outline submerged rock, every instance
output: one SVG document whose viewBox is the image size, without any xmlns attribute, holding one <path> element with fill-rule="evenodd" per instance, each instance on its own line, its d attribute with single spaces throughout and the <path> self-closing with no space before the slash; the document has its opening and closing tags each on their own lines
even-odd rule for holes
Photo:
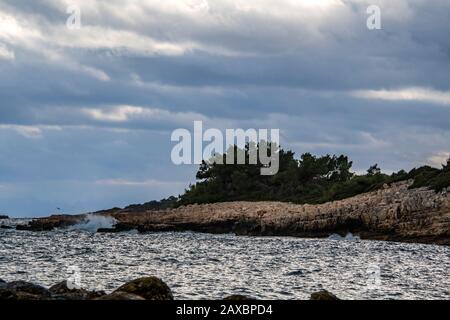
<svg viewBox="0 0 450 320">
<path fill-rule="evenodd" d="M 101 297 L 93 299 L 94 300 L 145 300 L 144 298 L 138 295 L 121 291 L 116 291 L 112 293 L 111 294 L 105 295 Z"/>
<path fill-rule="evenodd" d="M 293 271 L 286 273 L 286 276 L 303 276 L 304 274 L 305 273 L 301 270 L 297 270 Z"/>
<path fill-rule="evenodd" d="M 122 292 L 134 294 L 142 297 L 147 300 L 173 300 L 173 295 L 169 287 L 160 279 L 156 277 L 143 277 L 129 282 L 123 285 L 113 292 Z"/>
<path fill-rule="evenodd" d="M 311 300 L 341 300 L 333 294 L 329 292 L 326 290 L 322 290 L 311 294 L 310 299 Z"/>
</svg>

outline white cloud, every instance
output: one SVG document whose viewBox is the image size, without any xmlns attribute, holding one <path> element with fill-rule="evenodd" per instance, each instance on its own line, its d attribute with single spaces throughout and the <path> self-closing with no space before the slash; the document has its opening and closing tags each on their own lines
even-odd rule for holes
<svg viewBox="0 0 450 320">
<path fill-rule="evenodd" d="M 4 12 L 0 11 L 0 39 L 9 44 L 17 48 L 16 50 L 24 49 L 33 51 L 37 56 L 41 56 L 53 63 L 56 63 L 65 68 L 76 72 L 80 72 L 88 75 L 101 81 L 110 81 L 109 76 L 103 71 L 93 67 L 84 65 L 71 58 L 68 54 L 61 50 L 62 45 L 57 42 L 51 34 L 51 30 L 55 29 L 56 34 L 60 34 L 69 31 L 60 26 L 44 28 L 45 24 L 38 20 L 33 16 L 28 15 L 20 16 L 22 15 L 13 16 Z M 10 60 L 15 58 L 14 52 L 9 50 L 0 43 L 0 59 L 5 57 Z M 102 38 L 103 34 L 97 34 L 98 38 Z"/>
<path fill-rule="evenodd" d="M 16 132 L 24 137 L 29 138 L 41 138 L 44 130 L 61 130 L 61 126 L 50 126 L 28 125 L 10 125 L 0 124 L 0 130 L 12 130 Z"/>
<path fill-rule="evenodd" d="M 441 168 L 443 164 L 446 164 L 448 159 L 450 158 L 450 152 L 442 151 L 444 152 L 441 152 L 434 154 L 428 158 L 428 164 L 434 167 Z"/>
<path fill-rule="evenodd" d="M 355 97 L 374 100 L 402 101 L 415 101 L 424 102 L 442 105 L 450 105 L 450 91 L 440 91 L 428 88 L 414 87 L 410 88 L 407 88 L 395 90 L 361 90 L 353 91 L 349 94 Z"/>
<path fill-rule="evenodd" d="M 25 39 L 38 38 L 42 38 L 39 28 L 35 28 L 33 24 L 26 19 L 21 19 L 17 17 L 7 13 L 0 11 L 0 39 L 14 43 L 20 42 Z"/>
<path fill-rule="evenodd" d="M 15 55 L 14 51 L 9 50 L 6 46 L 0 43 L 0 60 L 13 60 L 15 59 Z"/>
<path fill-rule="evenodd" d="M 140 115 L 152 113 L 151 109 L 146 110 L 140 107 L 130 106 L 118 106 L 106 110 L 94 108 L 88 109 L 83 109 L 82 111 L 93 119 L 95 120 L 113 122 L 125 122 L 129 120 L 131 116 L 136 115 Z"/>
<path fill-rule="evenodd" d="M 156 108 L 150 108 L 137 106 L 124 105 L 120 106 L 114 106 L 102 109 L 98 108 L 85 108 L 81 110 L 82 113 L 94 120 L 108 122 L 115 122 L 119 123 L 133 121 L 131 120 L 152 121 L 165 121 L 171 123 L 182 123 L 191 122 L 195 120 L 208 120 L 205 116 L 197 113 L 189 112 L 172 112 L 167 110 Z"/>
<path fill-rule="evenodd" d="M 138 34 L 134 32 L 123 30 L 116 30 L 100 26 L 84 26 L 78 30 L 71 30 L 58 27 L 52 28 L 52 37 L 53 43 L 59 46 L 69 48 L 96 49 L 116 49 L 133 54 L 150 55 L 180 55 L 193 48 L 193 44 L 187 43 L 174 43 L 155 40 L 147 36 Z"/>
<path fill-rule="evenodd" d="M 25 137 L 28 138 L 37 138 L 41 137 L 42 133 L 42 131 L 39 127 L 33 126 L 13 125 L 0 125 L 0 129 L 5 130 L 13 130 Z"/>
</svg>

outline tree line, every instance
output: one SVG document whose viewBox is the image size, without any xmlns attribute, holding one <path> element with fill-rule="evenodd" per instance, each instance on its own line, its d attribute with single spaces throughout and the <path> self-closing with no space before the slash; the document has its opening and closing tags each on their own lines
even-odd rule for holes
<svg viewBox="0 0 450 320">
<path fill-rule="evenodd" d="M 203 161 L 196 175 L 197 182 L 193 184 L 181 195 L 158 201 L 154 201 L 141 205 L 134 205 L 127 208 L 131 210 L 155 210 L 166 209 L 183 205 L 221 202 L 230 201 L 276 201 L 291 202 L 301 204 L 316 204 L 348 198 L 360 194 L 376 190 L 387 184 L 411 179 L 415 180 L 410 188 L 427 187 L 439 191 L 450 186 L 450 158 L 440 169 L 427 166 L 412 169 L 408 172 L 401 170 L 390 175 L 383 173 L 377 164 L 372 165 L 365 174 L 356 174 L 352 169 L 353 162 L 345 155 L 334 155 L 316 156 L 306 152 L 296 159 L 294 152 L 277 147 L 279 154 L 279 170 L 277 174 L 270 176 L 260 175 L 260 169 L 263 165 L 258 159 L 257 164 L 228 164 L 217 164 L 212 161 Z M 243 150 L 234 145 L 234 155 L 245 153 L 246 160 L 250 157 L 248 143 Z M 225 160 L 230 149 L 222 155 L 216 155 L 214 159 L 221 156 Z"/>
<path fill-rule="evenodd" d="M 334 155 L 316 156 L 306 152 L 296 159 L 294 152 L 279 148 L 279 172 L 272 176 L 259 175 L 262 164 L 258 161 L 257 165 L 242 164 L 238 165 L 219 165 L 209 161 L 203 161 L 196 175 L 197 182 L 189 187 L 176 201 L 176 206 L 197 203 L 209 203 L 229 201 L 284 201 L 288 202 L 317 204 L 346 198 L 381 188 L 385 184 L 411 179 L 415 179 L 411 188 L 427 186 L 437 191 L 450 186 L 450 158 L 441 169 L 425 166 L 413 169 L 408 172 L 401 170 L 390 175 L 383 173 L 376 163 L 370 167 L 365 174 L 357 174 L 352 171 L 352 161 L 345 155 Z M 244 152 L 247 158 L 249 157 L 249 144 L 243 149 L 239 149 L 236 145 L 234 153 Z M 221 156 L 226 158 L 226 153 Z"/>
</svg>

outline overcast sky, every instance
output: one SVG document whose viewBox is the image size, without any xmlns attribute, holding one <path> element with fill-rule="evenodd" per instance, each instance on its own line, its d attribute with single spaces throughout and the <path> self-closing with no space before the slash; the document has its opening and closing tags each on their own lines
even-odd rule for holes
<svg viewBox="0 0 450 320">
<path fill-rule="evenodd" d="M 368 1 L 346 0 L 148 0 L 144 1 L 102 0 L 0 0 L 0 211 L 13 216 L 36 216 L 54 213 L 58 206 L 65 213 L 83 212 L 147 201 L 181 193 L 194 179 L 196 166 L 175 166 L 170 159 L 171 143 L 170 134 L 176 128 L 192 128 L 194 120 L 202 120 L 208 128 L 280 128 L 281 145 L 298 153 L 309 152 L 319 155 L 330 153 L 347 154 L 354 162 L 354 169 L 362 172 L 376 162 L 386 172 L 428 164 L 439 166 L 450 154 L 450 0 L 372 0 Z M 382 30 L 368 30 L 366 8 L 373 3 L 381 8 Z M 81 11 L 81 29 L 66 28 L 67 8 L 76 3 Z"/>
</svg>

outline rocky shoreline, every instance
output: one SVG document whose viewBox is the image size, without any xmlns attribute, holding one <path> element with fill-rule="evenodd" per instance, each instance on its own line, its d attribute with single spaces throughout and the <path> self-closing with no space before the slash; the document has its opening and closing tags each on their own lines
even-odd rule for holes
<svg viewBox="0 0 450 320">
<path fill-rule="evenodd" d="M 48 288 L 35 284 L 29 282 L 21 281 L 6 282 L 0 279 L 0 300 L 52 300 L 56 301 L 67 300 L 160 300 L 175 300 L 171 290 L 164 281 L 156 277 L 151 276 L 136 279 L 126 283 L 110 293 L 102 291 L 89 291 L 78 287 L 72 283 L 65 280 Z M 325 290 L 311 294 L 310 300 L 339 300 L 336 296 Z M 223 298 L 223 300 L 256 300 L 254 298 L 242 295 L 232 295 Z"/>
<path fill-rule="evenodd" d="M 174 209 L 140 212 L 115 209 L 94 213 L 94 215 L 114 218 L 117 224 L 112 228 L 99 228 L 97 232 L 117 232 L 135 230 L 142 232 L 189 231 L 211 233 L 234 233 L 238 235 L 263 236 L 326 237 L 333 233 L 343 235 L 351 233 L 363 239 L 439 244 L 450 245 L 450 188 L 437 192 L 425 188 L 409 189 L 413 181 L 406 181 L 389 185 L 385 185 L 382 189 L 350 198 L 318 205 L 302 205 L 278 202 L 231 202 L 185 206 Z M 17 230 L 46 231 L 69 226 L 89 220 L 90 214 L 74 215 L 57 215 L 33 220 L 27 225 L 17 226 Z"/>
</svg>

